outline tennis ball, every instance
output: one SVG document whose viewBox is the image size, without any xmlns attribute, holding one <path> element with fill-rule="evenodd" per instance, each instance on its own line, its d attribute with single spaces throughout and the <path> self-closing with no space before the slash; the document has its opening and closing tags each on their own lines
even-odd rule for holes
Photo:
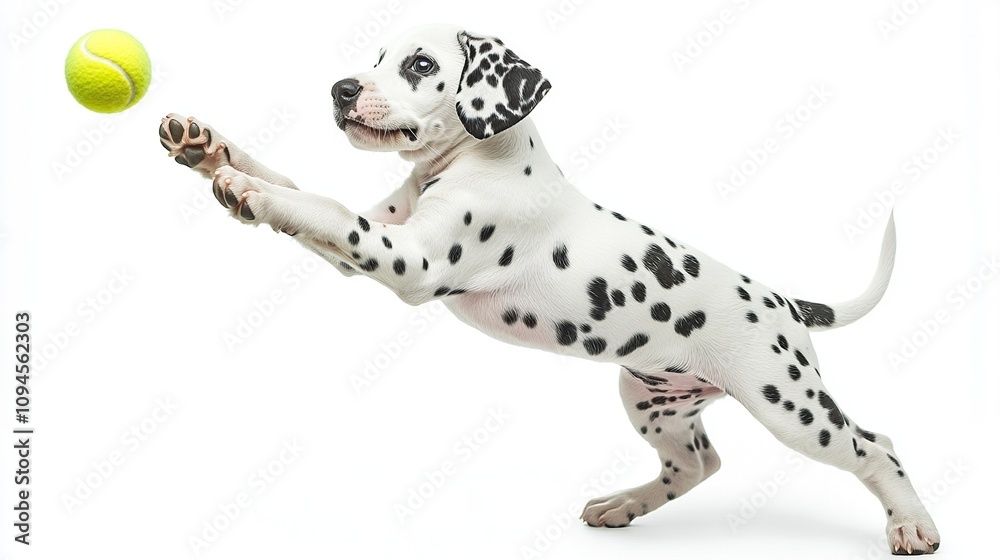
<svg viewBox="0 0 1000 560">
<path fill-rule="evenodd" d="M 118 30 L 105 29 L 90 32 L 82 37 L 73 45 L 65 61 L 65 77 L 70 92 L 79 103 L 90 110 L 101 113 L 113 113 L 122 111 L 136 104 L 147 91 L 151 80 L 151 65 L 148 55 L 140 42 L 128 33 Z"/>
</svg>

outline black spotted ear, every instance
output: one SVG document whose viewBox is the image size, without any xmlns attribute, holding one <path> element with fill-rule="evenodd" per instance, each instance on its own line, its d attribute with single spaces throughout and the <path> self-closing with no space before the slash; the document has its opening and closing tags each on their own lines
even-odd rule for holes
<svg viewBox="0 0 1000 560">
<path fill-rule="evenodd" d="M 458 40 L 464 51 L 466 58 L 456 96 L 456 107 L 459 118 L 468 132 L 476 138 L 482 140 L 505 130 L 518 123 L 531 112 L 551 88 L 550 82 L 542 76 L 541 72 L 521 59 L 497 38 L 475 36 L 465 32 L 459 32 Z"/>
</svg>

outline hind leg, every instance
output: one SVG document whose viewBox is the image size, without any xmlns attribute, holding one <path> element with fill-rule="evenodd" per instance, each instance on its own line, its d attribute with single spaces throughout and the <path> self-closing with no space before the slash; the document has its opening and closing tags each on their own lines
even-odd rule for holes
<svg viewBox="0 0 1000 560">
<path fill-rule="evenodd" d="M 644 515 L 679 497 L 716 472 L 721 464 L 719 457 L 707 436 L 701 420 L 701 412 L 709 403 L 724 395 L 717 387 L 698 381 L 694 376 L 683 374 L 642 375 L 632 373 L 623 367 L 620 378 L 620 392 L 630 420 L 642 437 L 657 450 L 660 461 L 660 472 L 657 478 L 644 485 L 590 501 L 585 507 L 581 518 L 591 526 L 621 527 L 629 524 L 635 517 Z"/>
<path fill-rule="evenodd" d="M 774 335 L 773 340 L 752 339 L 748 344 L 766 346 L 762 349 L 746 347 L 736 368 L 739 378 L 728 391 L 736 398 L 784 444 L 809 457 L 851 472 L 880 500 L 887 518 L 887 537 L 892 554 L 916 554 L 931 553 L 939 547 L 940 536 L 931 518 L 919 499 L 886 436 L 861 429 L 842 412 L 823 384 L 816 366 L 816 359 L 807 332 L 803 329 L 792 336 Z"/>
</svg>

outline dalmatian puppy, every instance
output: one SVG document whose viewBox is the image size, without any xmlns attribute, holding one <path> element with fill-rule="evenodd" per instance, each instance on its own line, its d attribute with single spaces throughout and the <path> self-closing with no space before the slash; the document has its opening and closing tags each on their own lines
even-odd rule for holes
<svg viewBox="0 0 1000 560">
<path fill-rule="evenodd" d="M 620 527 L 682 496 L 718 470 L 721 461 L 704 428 L 700 414 L 712 403 L 730 394 L 787 446 L 811 458 L 854 473 L 882 503 L 891 553 L 928 554 L 939 548 L 939 532 L 917 496 L 888 436 L 863 429 L 839 407 L 822 381 L 809 332 L 848 325 L 869 312 L 883 296 L 894 264 L 895 232 L 891 218 L 885 233 L 878 268 L 868 290 L 852 301 L 832 306 L 789 298 L 725 266 L 691 246 L 589 200 L 564 179 L 528 115 L 549 91 L 551 83 L 498 39 L 438 25 L 413 29 L 383 48 L 374 68 L 335 83 L 332 88 L 334 120 L 353 146 L 363 150 L 394 151 L 416 166 L 399 190 L 361 214 L 330 199 L 298 190 L 290 180 L 258 163 L 204 122 L 172 113 L 162 120 L 158 136 L 171 157 L 211 178 L 215 198 L 241 223 L 267 226 L 289 235 L 348 275 L 364 275 L 383 284 L 412 306 L 440 298 L 459 319 L 501 341 L 620 366 L 620 393 L 633 428 L 659 453 L 660 473 L 649 483 L 588 502 L 581 518 L 591 526 Z M 541 190 L 557 194 L 545 208 L 536 203 Z"/>
</svg>

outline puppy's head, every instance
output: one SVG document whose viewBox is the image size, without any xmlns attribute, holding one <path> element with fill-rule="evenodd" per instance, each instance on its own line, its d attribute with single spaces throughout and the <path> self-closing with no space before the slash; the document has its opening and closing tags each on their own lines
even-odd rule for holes
<svg viewBox="0 0 1000 560">
<path fill-rule="evenodd" d="M 541 74 L 511 51 L 499 39 L 470 34 L 454 26 L 432 25 L 414 29 L 399 37 L 380 51 L 378 61 L 373 69 L 337 82 L 332 89 L 335 121 L 356 148 L 377 151 L 400 151 L 414 159 L 439 153 L 468 135 L 480 140 L 488 138 L 515 125 L 531 111 L 550 89 L 550 84 Z"/>
</svg>

